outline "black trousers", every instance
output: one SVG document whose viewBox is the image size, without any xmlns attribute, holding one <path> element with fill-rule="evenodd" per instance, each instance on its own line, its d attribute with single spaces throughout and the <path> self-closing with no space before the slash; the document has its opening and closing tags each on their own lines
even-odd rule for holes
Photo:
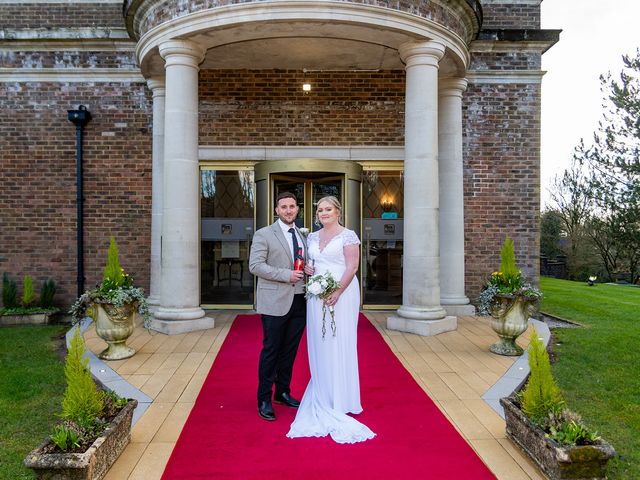
<svg viewBox="0 0 640 480">
<path fill-rule="evenodd" d="M 263 348 L 260 355 L 259 368 L 259 382 L 257 396 L 259 404 L 264 401 L 271 401 L 273 387 L 275 383 L 275 394 L 280 395 L 284 393 L 290 393 L 290 385 L 295 357 L 306 323 L 306 302 L 303 294 L 296 294 L 289 312 L 283 316 L 262 315 L 263 335 Z"/>
</svg>

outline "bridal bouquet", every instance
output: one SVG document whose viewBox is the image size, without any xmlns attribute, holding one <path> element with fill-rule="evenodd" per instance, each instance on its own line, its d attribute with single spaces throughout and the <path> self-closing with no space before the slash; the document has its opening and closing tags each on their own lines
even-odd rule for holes
<svg viewBox="0 0 640 480">
<path fill-rule="evenodd" d="M 340 288 L 340 284 L 329 271 L 324 274 L 320 274 L 312 276 L 309 278 L 306 284 L 306 294 L 307 298 L 316 297 L 323 300 Z M 325 315 L 328 308 L 331 318 L 331 327 L 334 338 L 336 335 L 335 312 L 333 306 L 327 307 L 327 305 L 323 303 L 322 335 L 323 341 L 325 337 L 326 331 Z"/>
</svg>

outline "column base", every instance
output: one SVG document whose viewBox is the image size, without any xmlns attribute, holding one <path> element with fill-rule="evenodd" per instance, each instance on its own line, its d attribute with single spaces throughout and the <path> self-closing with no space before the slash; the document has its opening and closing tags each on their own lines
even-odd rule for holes
<svg viewBox="0 0 640 480">
<path fill-rule="evenodd" d="M 448 315 L 457 316 L 473 316 L 476 314 L 476 310 L 474 306 L 470 304 L 450 304 L 452 305 L 443 304 L 442 306 L 446 311 Z"/>
<path fill-rule="evenodd" d="M 398 316 L 387 317 L 387 328 L 391 330 L 396 330 L 415 334 L 423 336 L 434 336 L 445 332 L 457 330 L 457 316 L 447 316 L 441 319 L 435 320 L 420 320 L 410 319 Z"/>
<path fill-rule="evenodd" d="M 215 324 L 214 318 L 205 316 L 194 320 L 165 320 L 156 318 L 152 318 L 150 322 L 149 329 L 168 335 L 173 335 L 214 328 Z"/>
<path fill-rule="evenodd" d="M 149 296 L 147 299 L 147 303 L 149 307 L 149 311 L 153 314 L 157 311 L 160 306 L 160 300 L 159 296 L 155 295 L 153 296 Z"/>
</svg>

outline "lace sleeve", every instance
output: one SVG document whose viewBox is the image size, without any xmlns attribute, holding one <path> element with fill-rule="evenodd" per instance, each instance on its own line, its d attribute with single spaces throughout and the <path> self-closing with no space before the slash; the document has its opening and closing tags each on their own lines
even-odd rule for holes
<svg viewBox="0 0 640 480">
<path fill-rule="evenodd" d="M 344 246 L 353 245 L 360 245 L 361 242 L 354 231 L 347 229 L 345 229 L 343 235 L 343 242 Z"/>
</svg>

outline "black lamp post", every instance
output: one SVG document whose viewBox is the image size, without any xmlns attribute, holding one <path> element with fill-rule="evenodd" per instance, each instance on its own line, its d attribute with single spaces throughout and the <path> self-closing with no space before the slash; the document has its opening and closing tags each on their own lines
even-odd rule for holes
<svg viewBox="0 0 640 480">
<path fill-rule="evenodd" d="M 68 120 L 72 122 L 76 127 L 76 175 L 77 197 L 76 203 L 77 205 L 77 282 L 78 298 L 84 291 L 84 268 L 83 225 L 83 181 L 82 166 L 83 150 L 82 146 L 83 132 L 84 127 L 91 119 L 91 114 L 84 105 L 80 105 L 77 110 L 68 110 Z"/>
</svg>

